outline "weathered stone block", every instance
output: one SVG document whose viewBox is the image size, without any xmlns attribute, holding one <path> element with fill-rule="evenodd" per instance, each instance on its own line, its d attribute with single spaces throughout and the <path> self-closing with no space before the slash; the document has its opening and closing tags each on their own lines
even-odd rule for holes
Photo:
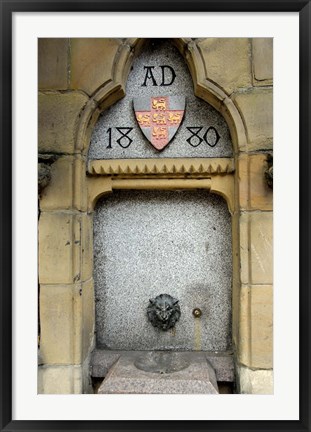
<svg viewBox="0 0 311 432">
<path fill-rule="evenodd" d="M 273 216 L 272 212 L 243 212 L 240 217 L 240 255 L 241 277 L 241 282 L 245 284 L 273 284 L 273 278 Z"/>
<path fill-rule="evenodd" d="M 70 154 L 74 153 L 75 139 L 79 117 L 82 110 L 88 99 L 86 96 L 78 92 L 70 92 L 68 93 L 55 93 L 39 94 L 39 152 L 69 153 Z"/>
<path fill-rule="evenodd" d="M 41 331 L 40 344 L 40 351 L 43 364 L 80 364 L 82 359 L 82 298 L 83 288 L 80 284 L 74 285 L 46 285 L 40 284 L 40 327 Z"/>
<path fill-rule="evenodd" d="M 245 123 L 248 137 L 248 150 L 268 149 L 272 149 L 273 125 L 273 97 L 272 90 L 268 89 L 262 90 L 257 89 L 250 91 L 237 93 L 233 95 L 233 99 L 241 113 Z"/>
<path fill-rule="evenodd" d="M 38 394 L 82 394 L 82 377 L 81 366 L 49 366 L 40 366 L 38 369 Z"/>
<path fill-rule="evenodd" d="M 123 351 L 101 350 L 96 349 L 92 352 L 91 359 L 91 373 L 92 377 L 102 378 L 106 376 L 109 370 L 116 362 L 120 357 Z"/>
<path fill-rule="evenodd" d="M 250 326 L 251 322 L 250 301 L 251 301 L 250 286 L 246 285 L 242 285 L 240 291 L 239 319 L 238 349 L 237 355 L 238 359 L 241 363 L 249 365 L 250 361 L 251 331 Z"/>
<path fill-rule="evenodd" d="M 250 244 L 251 260 L 251 284 L 273 284 L 273 216 L 272 212 L 261 212 L 259 213 L 252 213 L 251 218 Z"/>
<path fill-rule="evenodd" d="M 251 210 L 272 210 L 273 206 L 273 191 L 267 184 L 265 177 L 265 171 L 267 168 L 267 154 L 262 154 L 248 155 L 244 154 L 239 157 L 239 181 L 240 205 L 242 209 Z"/>
<path fill-rule="evenodd" d="M 69 40 L 64 38 L 38 38 L 38 83 L 39 89 L 64 90 L 68 88 L 68 81 L 67 76 L 68 72 L 68 62 Z"/>
<path fill-rule="evenodd" d="M 81 221 L 81 251 L 82 257 L 81 276 L 81 280 L 84 281 L 88 280 L 92 277 L 93 273 L 93 216 L 89 214 L 83 214 Z"/>
<path fill-rule="evenodd" d="M 40 209 L 44 211 L 59 210 L 64 210 L 75 209 L 81 211 L 86 211 L 87 205 L 86 180 L 85 172 L 86 170 L 85 163 L 80 156 L 63 156 L 57 158 L 56 162 L 53 163 L 50 168 L 50 181 L 40 194 Z"/>
<path fill-rule="evenodd" d="M 273 370 L 252 370 L 248 368 L 240 365 L 237 369 L 239 380 L 240 393 L 245 394 L 267 394 L 265 395 L 273 394 Z"/>
<path fill-rule="evenodd" d="M 93 348 L 93 344 L 95 335 L 95 309 L 94 288 L 93 279 L 90 280 L 82 284 L 82 340 L 82 357 L 83 361 L 90 354 L 90 350 Z"/>
<path fill-rule="evenodd" d="M 40 210 L 51 210 L 68 209 L 72 208 L 73 194 L 73 170 L 74 158 L 71 156 L 64 156 L 56 160 L 51 166 L 51 179 L 47 187 L 46 186 L 41 194 L 40 205 Z"/>
<path fill-rule="evenodd" d="M 254 85 L 268 85 L 267 80 L 272 82 L 273 76 L 273 38 L 252 38 L 253 63 Z"/>
<path fill-rule="evenodd" d="M 273 367 L 273 290 L 272 286 L 252 286 L 251 289 L 251 364 L 251 368 L 269 369 Z"/>
<path fill-rule="evenodd" d="M 83 212 L 87 210 L 87 199 L 86 180 L 87 182 L 86 173 L 86 164 L 84 159 L 79 155 L 74 159 L 73 178 L 73 206 L 75 209 Z"/>
<path fill-rule="evenodd" d="M 71 40 L 71 80 L 70 87 L 73 89 L 79 89 L 84 91 L 90 95 L 94 93 L 96 89 L 113 78 L 113 68 L 115 57 L 121 42 L 119 39 L 113 38 L 75 38 Z"/>
<path fill-rule="evenodd" d="M 246 38 L 206 38 L 198 43 L 199 49 L 205 62 L 206 72 L 207 78 L 221 86 L 229 95 L 238 88 L 243 87 L 249 87 L 251 84 L 250 40 Z"/>
<path fill-rule="evenodd" d="M 245 284 L 249 283 L 250 259 L 249 260 L 250 255 L 249 240 L 249 226 L 250 222 L 249 217 L 249 213 L 245 212 L 240 215 L 240 227 L 239 231 L 240 235 L 240 270 L 241 282 Z"/>
<path fill-rule="evenodd" d="M 252 368 L 269 369 L 273 367 L 273 291 L 271 286 L 259 285 L 261 286 L 242 286 L 241 290 L 240 319 L 240 324 L 239 357 L 240 362 Z"/>
<path fill-rule="evenodd" d="M 63 283 L 67 284 L 73 282 L 73 245 L 74 241 L 73 226 L 74 223 L 72 215 L 61 213 L 47 213 L 43 212 L 40 216 L 39 225 L 39 283 L 52 284 Z"/>
</svg>

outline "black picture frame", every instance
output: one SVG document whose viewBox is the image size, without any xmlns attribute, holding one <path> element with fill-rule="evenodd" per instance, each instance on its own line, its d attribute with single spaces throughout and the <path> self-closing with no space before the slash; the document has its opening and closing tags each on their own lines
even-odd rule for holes
<svg viewBox="0 0 311 432">
<path fill-rule="evenodd" d="M 1 246 L 0 274 L 1 278 L 0 300 L 1 314 L 1 354 L 0 377 L 1 411 L 1 431 L 55 431 L 99 431 L 135 431 L 158 430 L 163 432 L 172 430 L 185 431 L 199 430 L 218 431 L 244 430 L 251 431 L 310 431 L 310 410 L 311 406 L 310 393 L 311 386 L 310 377 L 310 268 L 310 132 L 310 36 L 311 8 L 310 1 L 294 0 L 273 0 L 269 1 L 247 0 L 236 1 L 232 0 L 197 1 L 173 0 L 152 2 L 144 0 L 128 1 L 124 0 L 98 1 L 48 1 L 34 0 L 16 1 L 0 0 L 1 12 L 1 142 L 0 150 L 1 176 L 0 188 L 1 226 L 0 232 Z M 300 173 L 300 232 L 299 236 L 300 268 L 300 292 L 299 296 L 300 308 L 299 320 L 300 328 L 300 376 L 299 380 L 300 392 L 300 419 L 296 421 L 144 421 L 18 421 L 12 420 L 12 251 L 12 196 L 12 13 L 17 12 L 92 12 L 94 11 L 129 12 L 286 12 L 299 12 L 299 21 L 300 43 L 299 47 L 300 67 L 300 124 L 299 128 L 300 146 L 299 151 Z"/>
</svg>

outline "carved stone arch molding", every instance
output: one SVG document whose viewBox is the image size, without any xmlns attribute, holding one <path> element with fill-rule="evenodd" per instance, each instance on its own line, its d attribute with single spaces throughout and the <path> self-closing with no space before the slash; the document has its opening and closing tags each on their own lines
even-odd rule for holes
<svg viewBox="0 0 311 432">
<path fill-rule="evenodd" d="M 205 65 L 199 48 L 194 39 L 184 38 L 172 39 L 172 42 L 178 49 L 187 63 L 194 86 L 194 94 L 208 103 L 223 116 L 229 128 L 233 146 L 233 158 L 206 159 L 206 164 L 202 165 L 202 161 L 193 159 L 160 160 L 156 159 L 137 160 L 135 165 L 135 160 L 109 161 L 110 160 L 91 161 L 86 168 L 87 172 L 91 177 L 87 178 L 88 188 L 88 211 L 92 211 L 99 197 L 115 189 L 158 189 L 203 188 L 222 196 L 227 202 L 230 213 L 233 214 L 237 201 L 234 191 L 235 178 L 234 174 L 236 165 L 235 161 L 238 150 L 246 146 L 246 134 L 242 119 L 237 108 L 227 93 L 219 86 L 206 78 Z M 106 82 L 95 91 L 86 105 L 82 113 L 76 140 L 76 151 L 81 153 L 86 159 L 92 132 L 100 113 L 124 97 L 127 79 L 133 59 L 141 52 L 144 46 L 145 39 L 125 39 L 120 46 L 114 60 L 112 78 Z M 157 182 L 146 182 L 146 178 L 152 177 L 158 178 Z M 188 179 L 181 180 L 186 174 Z"/>
<path fill-rule="evenodd" d="M 113 78 L 102 84 L 94 93 L 84 108 L 78 130 L 76 145 L 76 150 L 86 154 L 89 146 L 92 131 L 100 113 L 105 109 L 115 103 L 125 95 L 126 82 L 134 57 L 138 55 L 144 47 L 144 39 L 134 38 L 130 39 L 125 39 L 121 45 L 115 57 L 113 67 Z M 189 38 L 179 38 L 171 40 L 179 50 L 188 65 L 194 85 L 194 94 L 207 102 L 222 114 L 228 125 L 231 135 L 233 145 L 234 153 L 246 147 L 247 141 L 246 133 L 242 118 L 236 106 L 228 94 L 219 86 L 206 78 L 206 74 L 205 65 L 200 50 L 195 41 Z"/>
</svg>

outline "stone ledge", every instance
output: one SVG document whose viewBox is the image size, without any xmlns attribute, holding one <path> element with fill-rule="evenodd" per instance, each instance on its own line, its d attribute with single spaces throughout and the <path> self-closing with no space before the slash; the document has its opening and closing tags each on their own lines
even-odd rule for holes
<svg viewBox="0 0 311 432">
<path fill-rule="evenodd" d="M 234 172 L 234 160 L 231 158 L 213 158 L 209 159 L 203 158 L 181 159 L 168 159 L 139 159 L 117 160 L 91 160 L 88 164 L 88 173 L 92 175 L 128 175 L 147 176 L 163 174 L 164 175 L 183 176 L 188 173 L 191 176 L 203 176 L 215 174 L 226 174 Z"/>
<path fill-rule="evenodd" d="M 100 386 L 98 390 L 98 394 L 219 394 L 218 387 L 214 370 L 202 352 L 189 352 L 185 353 L 177 352 L 161 352 L 148 351 L 138 355 L 134 352 L 128 353 L 121 355 L 119 359 L 111 368 Z"/>
<path fill-rule="evenodd" d="M 119 359 L 124 354 L 132 354 L 130 353 L 141 354 L 146 353 L 146 351 L 119 351 L 100 349 L 95 349 L 91 356 L 91 376 L 95 378 L 104 378 L 107 374 L 109 370 Z M 228 353 L 215 353 L 200 351 L 197 352 L 205 355 L 207 360 L 208 360 L 215 370 L 217 381 L 228 382 L 232 382 L 235 380 L 234 369 L 234 360 L 232 354 Z M 196 352 L 190 352 L 186 352 L 195 354 Z"/>
</svg>

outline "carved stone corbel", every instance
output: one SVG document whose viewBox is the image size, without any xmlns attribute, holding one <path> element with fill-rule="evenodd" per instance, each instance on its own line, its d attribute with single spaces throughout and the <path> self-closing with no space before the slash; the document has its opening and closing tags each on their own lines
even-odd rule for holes
<svg viewBox="0 0 311 432">
<path fill-rule="evenodd" d="M 41 194 L 43 190 L 49 183 L 51 179 L 51 165 L 56 161 L 57 157 L 58 156 L 47 154 L 39 154 L 38 157 L 38 191 L 39 195 Z"/>
<path fill-rule="evenodd" d="M 273 156 L 269 154 L 266 161 L 268 166 L 264 173 L 266 182 L 268 186 L 272 189 L 273 189 Z"/>
</svg>

